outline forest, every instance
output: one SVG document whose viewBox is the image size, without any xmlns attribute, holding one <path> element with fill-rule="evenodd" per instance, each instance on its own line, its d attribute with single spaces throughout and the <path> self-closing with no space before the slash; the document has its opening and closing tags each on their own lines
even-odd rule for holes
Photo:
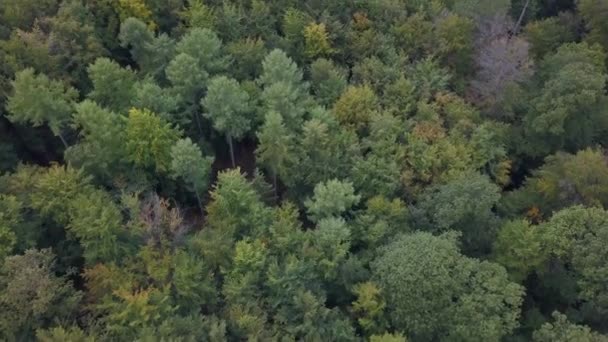
<svg viewBox="0 0 608 342">
<path fill-rule="evenodd" d="M 608 0 L 0 0 L 0 341 L 81 342 L 110 341 L 172 342 L 219 341 L 520 342 L 608 342 Z"/>
</svg>

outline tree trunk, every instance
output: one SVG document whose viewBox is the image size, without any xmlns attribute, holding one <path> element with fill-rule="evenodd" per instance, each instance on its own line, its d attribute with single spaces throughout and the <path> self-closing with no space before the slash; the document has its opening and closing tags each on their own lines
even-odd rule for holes
<svg viewBox="0 0 608 342">
<path fill-rule="evenodd" d="M 60 139 L 61 140 L 63 144 L 66 149 L 69 147 L 66 141 L 62 135 L 63 134 L 59 133 L 57 134 Z"/>
<path fill-rule="evenodd" d="M 517 35 L 525 14 L 529 5 L 530 1 L 531 0 L 527 0 L 524 6 L 517 22 L 513 30 L 513 34 L 514 36 Z"/>
<path fill-rule="evenodd" d="M 230 155 L 233 169 L 234 168 L 236 167 L 234 151 L 233 145 L 233 141 L 231 136 L 229 135 L 228 134 L 227 139 L 229 145 Z"/>
<path fill-rule="evenodd" d="M 273 171 L 273 185 L 275 196 L 275 200 L 278 201 L 278 196 L 277 179 L 277 172 L 275 171 Z"/>
<path fill-rule="evenodd" d="M 195 194 L 197 199 L 198 205 L 201 212 L 201 215 L 204 216 L 204 211 L 201 198 L 200 197 L 199 193 L 196 189 L 195 191 Z"/>
<path fill-rule="evenodd" d="M 197 125 L 198 131 L 200 136 L 202 137 L 203 133 L 202 130 L 202 126 L 200 121 L 199 114 L 196 110 L 193 110 L 193 115 L 195 119 L 195 121 Z"/>
</svg>

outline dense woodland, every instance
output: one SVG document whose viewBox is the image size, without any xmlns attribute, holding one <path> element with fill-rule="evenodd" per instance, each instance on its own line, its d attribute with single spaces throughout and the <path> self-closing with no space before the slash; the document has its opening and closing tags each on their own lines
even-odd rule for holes
<svg viewBox="0 0 608 342">
<path fill-rule="evenodd" d="M 84 342 L 99 341 L 464 341 L 608 342 L 608 171 L 608 0 L 0 0 L 0 341 Z"/>
</svg>

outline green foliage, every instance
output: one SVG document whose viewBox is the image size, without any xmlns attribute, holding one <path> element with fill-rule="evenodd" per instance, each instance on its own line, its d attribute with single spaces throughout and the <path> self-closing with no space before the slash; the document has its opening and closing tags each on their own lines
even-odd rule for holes
<svg viewBox="0 0 608 342">
<path fill-rule="evenodd" d="M 278 175 L 284 175 L 286 171 L 286 167 L 294 160 L 293 149 L 293 137 L 284 125 L 282 117 L 276 112 L 269 112 L 266 116 L 264 124 L 260 129 L 258 133 L 259 144 L 256 150 L 256 159 L 258 163 L 269 170 L 272 175 L 275 191 L 277 187 L 277 179 Z"/>
<path fill-rule="evenodd" d="M 0 195 L 0 261 L 3 261 L 5 257 L 10 255 L 17 242 L 17 236 L 15 232 L 18 225 L 22 219 L 21 214 L 22 204 L 18 201 L 16 197 L 8 195 Z"/>
<path fill-rule="evenodd" d="M 310 219 L 314 221 L 319 221 L 325 218 L 337 217 L 347 212 L 352 206 L 357 204 L 360 199 L 360 195 L 355 195 L 352 183 L 348 182 L 342 182 L 336 179 L 333 179 L 326 182 L 317 184 L 314 189 L 314 196 L 305 202 Z"/>
<path fill-rule="evenodd" d="M 346 76 L 343 70 L 338 69 L 331 61 L 323 58 L 315 60 L 311 65 L 311 79 L 312 89 L 320 104 L 330 107 L 340 96 L 347 85 Z"/>
<path fill-rule="evenodd" d="M 55 135 L 61 137 L 62 131 L 66 126 L 72 112 L 74 103 L 77 97 L 77 92 L 74 88 L 66 86 L 60 81 L 52 80 L 43 74 L 36 75 L 33 69 L 28 68 L 18 73 L 12 83 L 14 91 L 12 96 L 8 98 L 7 108 L 10 114 L 8 117 L 11 121 L 18 123 L 29 123 L 35 126 L 39 126 L 43 124 L 47 124 Z"/>
<path fill-rule="evenodd" d="M 527 139 L 522 149 L 531 155 L 540 156 L 560 149 L 575 150 L 589 146 L 598 139 L 599 134 L 606 128 L 602 107 L 606 100 L 604 88 L 607 77 L 603 63 L 605 56 L 599 46 L 590 46 L 585 43 L 569 43 L 561 46 L 555 54 L 549 55 L 544 59 L 540 66 L 540 76 L 543 83 L 539 95 L 532 100 L 532 107 L 529 113 L 523 119 L 524 132 Z"/>
<path fill-rule="evenodd" d="M 553 53 L 562 44 L 574 41 L 576 37 L 573 25 L 571 22 L 573 20 L 566 14 L 556 17 L 552 17 L 529 23 L 524 29 L 527 40 L 531 43 L 531 51 L 537 60 L 540 60 L 549 53 Z"/>
<path fill-rule="evenodd" d="M 607 94 L 607 8 L 604 0 L 384 0 L 380 1 L 152 0 L 0 0 L 0 172 L 0 218 L 0 341 L 460 341 L 604 341 L 608 325 L 607 252 L 608 239 Z"/>
<path fill-rule="evenodd" d="M 608 297 L 605 292 L 606 276 L 606 266 L 603 261 L 606 257 L 605 245 L 608 238 L 608 212 L 599 208 L 586 208 L 578 206 L 565 209 L 555 213 L 549 221 L 542 225 L 542 241 L 543 249 L 552 261 L 563 264 L 566 269 L 564 276 L 577 284 L 576 293 L 566 293 L 567 285 L 561 294 L 566 302 L 582 301 L 587 308 L 588 314 L 592 320 L 601 320 L 608 316 Z M 559 273 L 560 268 L 547 267 L 542 273 L 541 279 L 545 281 L 547 286 L 551 287 L 550 281 L 552 274 Z M 569 280 L 565 278 L 564 283 Z"/>
<path fill-rule="evenodd" d="M 373 333 L 383 331 L 386 324 L 384 312 L 386 305 L 376 284 L 369 282 L 356 285 L 353 290 L 354 294 L 357 296 L 357 300 L 353 304 L 353 311 L 358 317 L 357 322 L 366 333 Z M 373 336 L 370 340 L 374 340 Z"/>
<path fill-rule="evenodd" d="M 0 289 L 2 289 L 0 296 L 0 324 L 3 338 L 10 340 L 18 338 L 31 339 L 33 330 L 43 327 L 49 322 L 59 323 L 63 319 L 72 319 L 82 294 L 74 290 L 65 276 L 57 276 L 54 272 L 54 256 L 50 249 L 44 250 L 27 250 L 24 255 L 11 256 L 5 259 L 0 274 Z"/>
<path fill-rule="evenodd" d="M 126 140 L 125 147 L 127 151 L 129 160 L 139 167 L 156 170 L 158 172 L 167 172 L 171 164 L 171 148 L 179 138 L 180 132 L 174 129 L 171 124 L 167 123 L 153 113 L 147 110 L 131 109 L 129 115 L 126 126 Z"/>
<path fill-rule="evenodd" d="M 112 112 L 102 108 L 94 102 L 86 100 L 77 105 L 73 118 L 73 127 L 79 131 L 81 139 L 76 145 L 71 146 L 65 152 L 64 158 L 75 166 L 84 168 L 89 174 L 97 175 L 103 178 L 108 178 L 114 176 L 124 167 L 126 156 L 126 151 L 124 147 L 125 139 L 125 125 L 121 116 Z"/>
<path fill-rule="evenodd" d="M 208 110 L 204 115 L 212 121 L 215 129 L 229 137 L 238 139 L 243 137 L 249 130 L 251 126 L 251 120 L 249 116 L 250 109 L 249 102 L 249 95 L 245 92 L 237 81 L 223 76 L 211 80 L 205 99 L 201 103 Z"/>
<path fill-rule="evenodd" d="M 55 327 L 50 329 L 40 330 L 36 330 L 36 337 L 37 341 L 44 342 L 60 342 L 64 341 L 79 342 L 94 342 L 95 340 L 94 336 L 89 336 L 78 327 L 74 326 L 66 328 L 60 327 Z"/>
<path fill-rule="evenodd" d="M 202 153 L 199 147 L 192 142 L 190 138 L 185 138 L 177 141 L 171 148 L 171 154 L 172 158 L 170 168 L 173 178 L 181 178 L 196 195 L 199 200 L 201 195 L 208 187 L 212 164 L 215 158 L 211 157 L 203 157 Z"/>
<path fill-rule="evenodd" d="M 587 39 L 590 43 L 600 43 L 606 51 L 608 34 L 608 25 L 606 22 L 606 11 L 608 10 L 608 6 L 605 2 L 596 0 L 579 0 L 577 3 L 578 9 L 585 22 L 585 26 L 589 31 Z"/>
<path fill-rule="evenodd" d="M 382 335 L 372 335 L 370 338 L 370 342 L 408 342 L 407 338 L 400 334 L 393 334 L 385 333 Z"/>
<path fill-rule="evenodd" d="M 498 265 L 465 257 L 459 253 L 454 235 L 433 236 L 428 233 L 413 233 L 399 238 L 385 248 L 382 254 L 372 264 L 373 273 L 386 299 L 388 316 L 393 324 L 408 332 L 414 340 L 428 340 L 440 337 L 445 340 L 497 340 L 512 332 L 517 325 L 523 290 L 520 286 L 508 281 L 506 271 Z"/>
<path fill-rule="evenodd" d="M 256 80 L 264 87 L 261 97 L 265 112 L 275 111 L 281 114 L 287 127 L 294 129 L 301 125 L 302 118 L 309 106 L 308 91 L 308 83 L 303 82 L 303 73 L 293 61 L 281 50 L 275 49 L 268 54 L 262 62 L 263 70 L 262 75 Z"/>
<path fill-rule="evenodd" d="M 321 23 L 320 24 L 312 23 L 305 27 L 304 31 L 305 45 L 305 53 L 307 57 L 311 58 L 315 58 L 332 54 L 334 51 L 331 47 L 330 39 L 325 24 Z"/>
<path fill-rule="evenodd" d="M 124 113 L 130 109 L 131 102 L 134 96 L 135 73 L 128 68 L 121 68 L 117 63 L 106 58 L 100 58 L 88 68 L 89 77 L 93 85 L 93 91 L 87 95 L 88 97 L 102 106 L 118 113 Z"/>
<path fill-rule="evenodd" d="M 215 229 L 220 229 L 224 231 L 229 235 L 239 235 L 246 234 L 256 229 L 260 229 L 263 225 L 269 219 L 267 209 L 261 201 L 260 195 L 255 191 L 251 183 L 247 181 L 238 168 L 221 172 L 218 176 L 218 180 L 211 194 L 211 201 L 207 207 L 208 219 L 209 225 Z"/>
<path fill-rule="evenodd" d="M 601 342 L 608 341 L 608 337 L 591 331 L 588 327 L 574 324 L 568 321 L 566 316 L 555 311 L 552 315 L 555 322 L 543 324 L 540 329 L 534 332 L 533 339 L 536 342 L 563 342 L 570 341 L 593 342 Z"/>
<path fill-rule="evenodd" d="M 523 187 L 505 196 L 503 203 L 503 207 L 506 212 L 512 215 L 538 211 L 541 217 L 549 215 L 553 212 L 572 205 L 581 204 L 589 206 L 605 206 L 608 202 L 608 168 L 603 153 L 598 150 L 587 149 L 580 151 L 575 155 L 560 152 L 545 159 L 545 164 L 537 170 L 527 179 Z"/>
<path fill-rule="evenodd" d="M 545 253 L 541 239 L 541 229 L 535 226 L 530 225 L 529 221 L 511 221 L 504 224 L 498 233 L 494 246 L 495 261 L 504 266 L 513 280 L 521 283 L 529 274 L 537 269 L 545 260 Z"/>
<path fill-rule="evenodd" d="M 464 250 L 468 253 L 476 255 L 488 253 L 496 234 L 497 218 L 492 210 L 500 198 L 499 188 L 486 177 L 478 174 L 464 174 L 464 175 L 448 183 L 431 188 L 421 198 L 417 208 L 426 216 L 427 222 L 422 219 L 419 225 L 434 232 L 444 232 L 452 230 L 458 230 L 462 232 Z"/>
<path fill-rule="evenodd" d="M 372 89 L 367 86 L 356 87 L 350 86 L 341 95 L 334 105 L 333 110 L 338 120 L 344 124 L 359 129 L 366 126 L 370 120 L 377 105 L 377 98 Z"/>
</svg>

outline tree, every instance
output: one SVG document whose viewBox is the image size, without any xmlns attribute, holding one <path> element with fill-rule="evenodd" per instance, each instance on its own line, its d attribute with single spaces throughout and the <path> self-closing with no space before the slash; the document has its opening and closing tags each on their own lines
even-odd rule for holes
<svg viewBox="0 0 608 342">
<path fill-rule="evenodd" d="M 310 67 L 312 90 L 320 104 L 329 107 L 340 97 L 347 85 L 345 72 L 334 65 L 334 63 L 329 60 L 323 58 L 319 58 L 312 63 Z"/>
<path fill-rule="evenodd" d="M 589 32 L 586 38 L 590 43 L 598 43 L 603 45 L 605 51 L 608 46 L 606 42 L 608 37 L 608 25 L 606 22 L 607 17 L 606 13 L 608 10 L 608 6 L 605 2 L 598 0 L 579 0 L 577 3 L 579 12 L 582 16 L 585 22 L 586 27 L 589 31 Z"/>
<path fill-rule="evenodd" d="M 428 233 L 421 232 L 400 237 L 383 249 L 382 253 L 372 264 L 373 279 L 379 284 L 387 304 L 387 312 L 393 326 L 408 332 L 414 341 L 439 339 L 450 341 L 469 340 L 497 340 L 513 331 L 516 327 L 522 300 L 523 289 L 518 285 L 508 281 L 506 271 L 501 266 L 485 261 L 467 258 L 459 253 L 455 235 L 451 234 L 436 237 Z"/>
<path fill-rule="evenodd" d="M 219 72 L 224 71 L 227 66 L 227 60 L 222 54 L 223 47 L 222 42 L 214 32 L 208 29 L 194 28 L 185 34 L 177 44 L 175 50 L 177 54 L 186 54 L 196 59 L 200 69 L 205 71 L 212 75 Z"/>
<path fill-rule="evenodd" d="M 129 115 L 126 126 L 126 140 L 125 147 L 127 151 L 129 160 L 139 167 L 146 169 L 151 168 L 161 173 L 168 171 L 171 165 L 171 148 L 180 137 L 181 133 L 172 127 L 172 125 L 166 122 L 153 113 L 147 110 L 133 109 L 129 111 Z"/>
<path fill-rule="evenodd" d="M 15 196 L 0 194 L 0 262 L 4 261 L 5 257 L 11 255 L 14 247 L 17 243 L 17 236 L 15 232 L 18 225 L 22 219 L 21 215 L 22 203 L 19 202 Z"/>
<path fill-rule="evenodd" d="M 353 289 L 353 293 L 357 296 L 357 300 L 352 303 L 352 308 L 357 317 L 357 322 L 367 334 L 371 334 L 381 332 L 386 326 L 385 309 L 386 303 L 382 297 L 381 292 L 377 285 L 372 282 L 364 282 L 356 285 Z"/>
<path fill-rule="evenodd" d="M 73 326 L 65 328 L 59 326 L 54 328 L 46 329 L 42 329 L 36 330 L 36 339 L 41 342 L 58 342 L 62 341 L 85 342 L 94 342 L 96 337 L 88 335 L 84 332 L 77 326 Z"/>
<path fill-rule="evenodd" d="M 218 179 L 210 195 L 211 200 L 207 207 L 208 221 L 211 228 L 221 231 L 224 234 L 231 237 L 239 237 L 249 235 L 256 230 L 263 228 L 271 218 L 269 214 L 268 209 L 261 200 L 260 196 L 255 190 L 250 182 L 244 177 L 239 168 L 223 171 L 218 174 Z"/>
<path fill-rule="evenodd" d="M 333 179 L 326 182 L 317 184 L 314 189 L 314 196 L 305 202 L 310 219 L 317 222 L 324 218 L 334 217 L 338 217 L 348 211 L 352 206 L 357 204 L 360 199 L 360 195 L 355 195 L 352 183 L 348 182 L 343 182 L 336 179 Z"/>
<path fill-rule="evenodd" d="M 550 289 L 556 286 L 557 294 L 563 302 L 582 305 L 582 313 L 588 320 L 600 322 L 608 317 L 608 296 L 606 290 L 606 273 L 608 269 L 604 261 L 607 253 L 603 247 L 608 241 L 608 212 L 600 208 L 587 208 L 576 206 L 559 211 L 554 214 L 549 221 L 541 226 L 543 250 L 547 253 L 549 262 L 540 270 L 542 283 Z M 559 286 L 555 282 L 556 278 L 561 280 Z"/>
<path fill-rule="evenodd" d="M 497 230 L 498 220 L 492 210 L 500 198 L 500 189 L 485 176 L 474 173 L 466 173 L 450 182 L 432 187 L 422 195 L 416 209 L 426 216 L 426 223 L 424 218 L 418 221 L 418 225 L 435 232 L 445 232 L 451 230 L 458 230 L 462 232 L 464 250 L 467 254 L 478 255 L 487 254 L 491 249 L 491 245 Z"/>
<path fill-rule="evenodd" d="M 327 31 L 325 23 L 311 23 L 305 27 L 303 32 L 305 40 L 305 52 L 306 56 L 310 58 L 314 58 L 331 55 L 334 51 L 331 47 L 329 35 Z"/>
<path fill-rule="evenodd" d="M 525 139 L 525 143 L 520 149 L 533 156 L 541 156 L 562 149 L 573 151 L 589 146 L 596 142 L 606 126 L 602 107 L 606 100 L 604 88 L 607 77 L 604 64 L 605 55 L 598 45 L 592 46 L 584 43 L 565 43 L 553 54 L 546 57 L 540 66 L 539 77 L 542 83 L 540 92 L 531 102 L 532 107 L 523 118 L 523 127 Z"/>
<path fill-rule="evenodd" d="M 586 326 L 579 325 L 569 322 L 566 316 L 556 311 L 552 315 L 554 321 L 551 323 L 546 323 L 533 333 L 533 342 L 566 342 L 570 341 L 591 342 L 604 342 L 608 341 L 608 337 L 592 331 Z"/>
<path fill-rule="evenodd" d="M 103 108 L 91 100 L 86 100 L 76 105 L 72 126 L 79 131 L 80 141 L 66 150 L 63 157 L 75 166 L 84 168 L 88 172 L 103 179 L 109 179 L 125 170 L 126 151 L 124 147 L 125 139 L 125 124 L 120 115 Z"/>
<path fill-rule="evenodd" d="M 294 130 L 300 126 L 304 114 L 310 105 L 309 101 L 308 90 L 309 84 L 303 81 L 303 73 L 293 61 L 286 53 L 276 48 L 268 54 L 262 62 L 263 70 L 262 74 L 256 81 L 264 87 L 261 97 L 266 112 L 275 111 L 281 114 L 287 127 Z"/>
<path fill-rule="evenodd" d="M 334 105 L 333 110 L 338 120 L 345 125 L 358 129 L 365 127 L 370 120 L 375 110 L 377 110 L 377 98 L 373 90 L 366 85 L 358 87 L 356 86 L 349 86 L 340 97 Z"/>
<path fill-rule="evenodd" d="M 206 97 L 200 102 L 207 110 L 203 115 L 211 120 L 215 129 L 226 136 L 229 145 L 232 167 L 236 167 L 233 144 L 233 139 L 240 139 L 250 130 L 252 122 L 250 114 L 249 94 L 244 91 L 236 80 L 228 78 L 224 76 L 220 76 L 210 81 Z"/>
<path fill-rule="evenodd" d="M 135 84 L 134 89 L 134 98 L 132 101 L 134 107 L 142 109 L 147 109 L 157 114 L 165 120 L 174 124 L 185 126 L 189 123 L 189 119 L 184 114 L 178 113 L 178 107 L 181 100 L 179 95 L 172 93 L 170 89 L 162 89 L 152 78 L 147 78 Z"/>
<path fill-rule="evenodd" d="M 232 76 L 241 81 L 258 78 L 261 73 L 262 69 L 262 61 L 267 53 L 264 40 L 257 38 L 246 38 L 228 44 L 226 48 L 233 62 L 230 71 Z"/>
<path fill-rule="evenodd" d="M 147 75 L 160 79 L 164 79 L 163 74 L 164 70 L 175 54 L 175 42 L 166 34 L 161 34 L 156 37 L 147 24 L 136 18 L 130 17 L 121 22 L 118 38 L 120 45 L 124 48 L 129 48 L 131 55 L 138 65 L 141 72 Z"/>
<path fill-rule="evenodd" d="M 33 333 L 35 329 L 43 327 L 49 322 L 59 323 L 63 319 L 69 319 L 74 317 L 75 310 L 81 298 L 81 294 L 74 290 L 66 276 L 58 276 L 54 273 L 55 258 L 50 249 L 36 250 L 28 250 L 22 255 L 10 256 L 4 261 L 0 278 L 0 286 L 2 290 L 0 296 L 0 324 L 2 337 L 10 340 L 22 338 L 26 339 L 33 338 Z"/>
<path fill-rule="evenodd" d="M 518 220 L 505 223 L 501 228 L 494 243 L 494 249 L 493 251 L 496 261 L 507 269 L 512 279 L 520 283 L 524 281 L 528 275 L 538 269 L 545 260 L 545 252 L 542 245 L 540 228 L 532 225 L 527 220 Z"/>
<path fill-rule="evenodd" d="M 93 91 L 86 96 L 100 105 L 118 113 L 125 113 L 130 109 L 134 96 L 134 86 L 136 81 L 135 74 L 130 68 L 122 68 L 115 62 L 107 58 L 99 58 L 92 64 L 88 68 L 89 77 L 93 85 Z"/>
<path fill-rule="evenodd" d="M 266 116 L 264 124 L 260 129 L 257 134 L 259 142 L 256 152 L 256 161 L 270 170 L 272 177 L 274 190 L 276 197 L 278 191 L 277 180 L 279 174 L 284 174 L 286 166 L 294 160 L 293 151 L 293 137 L 289 132 L 284 124 L 281 116 L 276 112 L 269 112 Z"/>
<path fill-rule="evenodd" d="M 18 72 L 12 84 L 14 90 L 13 95 L 8 98 L 7 104 L 7 108 L 10 114 L 8 116 L 9 120 L 18 123 L 30 123 L 36 127 L 47 123 L 54 135 L 58 136 L 61 140 L 67 149 L 68 145 L 62 133 L 69 120 L 73 110 L 74 102 L 78 96 L 77 92 L 74 88 L 64 85 L 62 82 L 49 79 L 46 75 L 42 74 L 36 75 L 33 69 L 29 68 Z"/>
<path fill-rule="evenodd" d="M 586 149 L 580 151 L 575 155 L 560 152 L 545 159 L 545 164 L 533 172 L 531 176 L 527 178 L 523 187 L 505 196 L 502 202 L 502 210 L 511 215 L 522 214 L 531 211 L 538 211 L 541 218 L 561 209 L 572 205 L 601 206 L 608 206 L 608 165 L 601 150 Z"/>
<path fill-rule="evenodd" d="M 171 148 L 172 161 L 171 162 L 171 170 L 173 178 L 181 178 L 195 194 L 202 213 L 203 210 L 201 198 L 201 194 L 206 190 L 208 185 L 213 161 L 214 157 L 203 157 L 202 153 L 199 147 L 192 142 L 189 137 L 177 141 Z"/>
<path fill-rule="evenodd" d="M 576 34 L 574 25 L 574 21 L 571 15 L 564 13 L 556 17 L 551 17 L 541 20 L 530 22 L 524 29 L 524 33 L 526 40 L 530 42 L 530 51 L 534 56 L 536 60 L 541 60 L 546 55 L 550 53 L 554 53 L 557 48 L 563 44 L 576 40 Z"/>
</svg>

